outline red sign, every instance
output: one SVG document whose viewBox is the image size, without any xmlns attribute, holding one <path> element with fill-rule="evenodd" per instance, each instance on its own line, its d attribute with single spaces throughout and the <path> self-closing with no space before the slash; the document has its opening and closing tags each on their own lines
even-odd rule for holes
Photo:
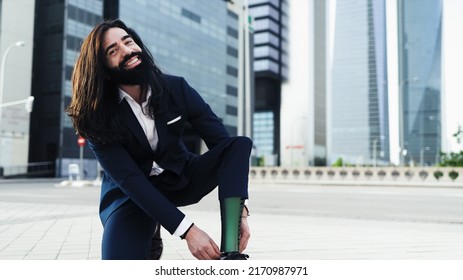
<svg viewBox="0 0 463 280">
<path fill-rule="evenodd" d="M 79 136 L 77 142 L 80 147 L 83 147 L 85 144 L 85 139 L 83 137 Z"/>
<path fill-rule="evenodd" d="M 304 145 L 289 145 L 285 147 L 287 148 L 285 149 L 304 149 Z"/>
</svg>

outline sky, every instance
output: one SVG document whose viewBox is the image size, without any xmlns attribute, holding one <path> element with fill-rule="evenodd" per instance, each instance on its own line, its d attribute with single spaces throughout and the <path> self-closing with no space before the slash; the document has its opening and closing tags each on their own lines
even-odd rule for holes
<svg viewBox="0 0 463 280">
<path fill-rule="evenodd" d="M 462 69 L 463 65 L 463 38 L 462 34 L 463 20 L 463 0 L 444 0 L 443 20 L 443 77 L 442 77 L 444 96 L 444 105 L 442 109 L 445 113 L 446 119 L 444 120 L 447 138 L 442 145 L 449 150 L 463 150 L 463 144 L 458 144 L 452 136 L 458 129 L 458 125 L 463 125 L 463 73 Z"/>
</svg>

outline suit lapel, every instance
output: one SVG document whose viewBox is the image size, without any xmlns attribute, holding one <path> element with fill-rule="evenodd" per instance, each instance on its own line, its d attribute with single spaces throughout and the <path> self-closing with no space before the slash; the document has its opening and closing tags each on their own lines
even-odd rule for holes
<svg viewBox="0 0 463 280">
<path fill-rule="evenodd" d="M 167 119 L 166 121 L 167 114 L 165 113 L 161 114 L 155 114 L 155 123 L 157 131 L 158 137 L 158 149 L 155 151 L 160 151 L 163 144 L 164 142 L 165 144 L 167 133 Z"/>
<path fill-rule="evenodd" d="M 121 105 L 129 128 L 133 133 L 144 149 L 151 151 L 151 147 L 145 134 L 138 120 L 126 100 L 125 99 L 121 101 Z"/>
</svg>

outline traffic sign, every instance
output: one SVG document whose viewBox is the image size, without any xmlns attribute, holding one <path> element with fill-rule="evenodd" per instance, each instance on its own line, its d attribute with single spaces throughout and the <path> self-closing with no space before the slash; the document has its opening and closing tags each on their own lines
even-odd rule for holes
<svg viewBox="0 0 463 280">
<path fill-rule="evenodd" d="M 83 147 L 85 144 L 85 138 L 84 138 L 80 136 L 79 135 L 77 142 L 80 147 Z"/>
</svg>

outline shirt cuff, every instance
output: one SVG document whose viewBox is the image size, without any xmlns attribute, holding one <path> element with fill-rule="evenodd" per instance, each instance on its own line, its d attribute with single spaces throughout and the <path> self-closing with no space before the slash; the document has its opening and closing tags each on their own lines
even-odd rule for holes
<svg viewBox="0 0 463 280">
<path fill-rule="evenodd" d="M 174 232 L 173 235 L 179 237 L 183 235 L 193 223 L 185 216 L 177 228 Z"/>
</svg>

